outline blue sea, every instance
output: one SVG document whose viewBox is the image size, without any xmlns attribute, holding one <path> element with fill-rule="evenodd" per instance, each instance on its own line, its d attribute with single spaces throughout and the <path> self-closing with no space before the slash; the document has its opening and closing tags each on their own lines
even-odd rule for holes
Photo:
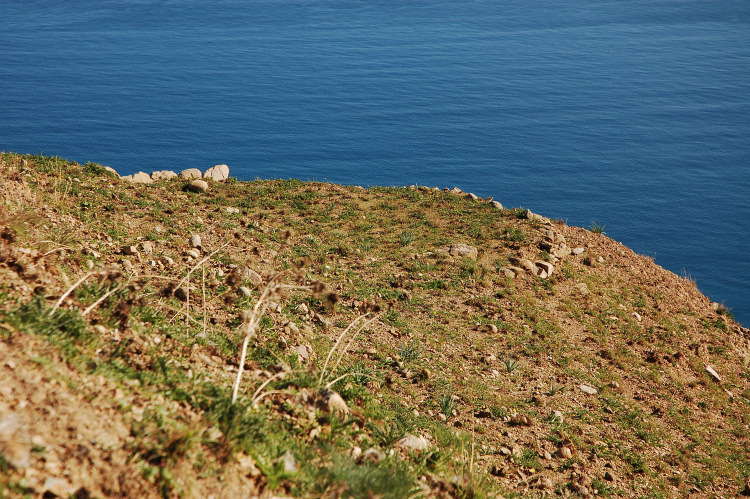
<svg viewBox="0 0 750 499">
<path fill-rule="evenodd" d="M 750 324 L 750 3 L 745 0 L 580 0 L 573 2 L 538 0 L 396 0 L 175 0 L 171 1 L 75 0 L 0 0 L 0 150 L 46 154 L 110 165 L 123 174 L 228 164 L 237 178 L 301 178 L 362 185 L 420 185 L 455 187 L 580 226 L 605 225 L 607 234 L 676 273 L 691 277 L 710 299 L 725 303 L 742 323 Z"/>
</svg>

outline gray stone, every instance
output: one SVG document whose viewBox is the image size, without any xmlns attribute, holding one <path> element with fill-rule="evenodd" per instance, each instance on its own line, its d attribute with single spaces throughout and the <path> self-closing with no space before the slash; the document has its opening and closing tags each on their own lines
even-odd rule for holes
<svg viewBox="0 0 750 499">
<path fill-rule="evenodd" d="M 134 183 L 150 184 L 153 183 L 153 180 L 149 174 L 144 172 L 139 172 L 131 176 L 130 181 Z"/>
<path fill-rule="evenodd" d="M 430 448 L 431 446 L 430 442 L 423 436 L 418 436 L 407 434 L 397 441 L 394 445 L 395 447 L 406 450 L 413 450 L 420 451 L 425 450 Z"/>
<path fill-rule="evenodd" d="M 513 279 L 516 277 L 516 273 L 512 270 L 508 268 L 503 268 L 502 271 L 503 275 L 507 278 Z"/>
<path fill-rule="evenodd" d="M 226 207 L 225 210 L 227 213 L 232 214 L 236 214 L 240 213 L 240 210 L 238 208 L 232 207 Z"/>
<path fill-rule="evenodd" d="M 201 179 L 202 175 L 199 169 L 195 168 L 192 168 L 181 171 L 179 174 L 180 179 L 186 180 Z"/>
<path fill-rule="evenodd" d="M 490 204 L 495 208 L 498 210 L 502 210 L 504 209 L 502 204 L 500 202 L 496 201 L 492 200 L 494 201 L 490 201 Z"/>
<path fill-rule="evenodd" d="M 174 261 L 171 257 L 164 255 L 166 256 L 162 256 L 161 260 L 165 265 L 172 266 L 174 265 Z"/>
<path fill-rule="evenodd" d="M 342 397 L 337 393 L 329 389 L 324 389 L 321 393 L 323 400 L 323 407 L 330 413 L 348 414 L 349 411 L 348 407 Z"/>
<path fill-rule="evenodd" d="M 240 285 L 239 290 L 244 296 L 249 297 L 251 296 L 251 290 L 245 286 L 241 286 Z"/>
<path fill-rule="evenodd" d="M 203 180 L 193 180 L 187 185 L 187 189 L 193 192 L 197 192 L 199 193 L 207 191 L 209 187 L 207 182 Z"/>
<path fill-rule="evenodd" d="M 548 262 L 538 260 L 534 262 L 535 267 L 534 274 L 541 278 L 545 279 L 551 276 L 554 270 L 554 266 Z"/>
<path fill-rule="evenodd" d="M 115 175 L 119 178 L 120 176 L 118 172 L 113 168 L 108 166 L 103 166 L 104 169 L 111 173 Z"/>
<path fill-rule="evenodd" d="M 170 180 L 179 176 L 175 172 L 167 170 L 158 171 L 152 172 L 151 177 L 154 181 L 163 180 Z"/>
<path fill-rule="evenodd" d="M 363 452 L 361 457 L 363 461 L 368 461 L 374 464 L 376 464 L 384 460 L 386 456 L 383 452 L 378 449 L 374 448 L 370 448 Z"/>
<path fill-rule="evenodd" d="M 594 388 L 590 386 L 583 384 L 579 386 L 579 389 L 585 393 L 592 395 L 594 395 L 598 393 L 598 391 Z"/>
<path fill-rule="evenodd" d="M 443 247 L 437 250 L 437 252 L 442 253 L 446 253 L 452 256 L 461 257 L 471 258 L 476 259 L 478 254 L 478 250 L 474 247 L 466 244 L 461 243 L 458 243 Z"/>
<path fill-rule="evenodd" d="M 479 197 L 476 195 L 472 193 L 468 193 L 465 198 L 475 201 L 479 200 Z"/>
<path fill-rule="evenodd" d="M 450 192 L 454 194 L 462 194 L 463 192 L 460 188 L 456 187 L 455 187 L 448 192 Z"/>
<path fill-rule="evenodd" d="M 187 251 L 186 250 L 186 255 L 193 258 L 197 259 L 200 258 L 200 253 L 195 249 L 191 249 Z"/>
<path fill-rule="evenodd" d="M 191 247 L 196 248 L 201 248 L 202 244 L 201 238 L 200 236 L 196 234 L 197 235 L 192 235 L 190 239 L 190 243 Z"/>
<path fill-rule="evenodd" d="M 138 254 L 138 249 L 134 246 L 129 245 L 127 246 L 123 246 L 121 250 L 123 254 L 128 255 L 134 255 Z"/>
<path fill-rule="evenodd" d="M 579 293 L 585 296 L 586 295 L 590 294 L 590 291 L 588 287 L 585 283 L 577 283 L 574 287 L 575 290 Z"/>
<path fill-rule="evenodd" d="M 224 164 L 220 164 L 213 167 L 209 169 L 203 174 L 203 178 L 208 179 L 215 181 L 223 181 L 228 179 L 229 175 L 229 167 Z"/>
<path fill-rule="evenodd" d="M 141 246 L 145 254 L 151 254 L 153 251 L 153 246 L 151 242 L 147 241 L 146 241 L 141 244 Z"/>
</svg>

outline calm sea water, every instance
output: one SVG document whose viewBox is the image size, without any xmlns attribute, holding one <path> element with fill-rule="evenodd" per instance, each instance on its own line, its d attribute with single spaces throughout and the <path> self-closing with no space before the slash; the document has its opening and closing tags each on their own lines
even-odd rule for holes
<svg viewBox="0 0 750 499">
<path fill-rule="evenodd" d="M 93 161 L 112 166 L 122 174 L 161 169 L 205 168 L 225 162 L 239 179 L 279 177 L 324 180 L 347 184 L 455 186 L 576 225 L 605 224 L 608 234 L 678 274 L 689 274 L 706 295 L 731 307 L 739 320 L 750 325 L 750 100 L 750 2 L 713 0 L 509 1 L 314 0 L 132 1 L 116 0 L 38 1 L 0 0 L 0 150 L 57 155 L 82 162 Z"/>
</svg>

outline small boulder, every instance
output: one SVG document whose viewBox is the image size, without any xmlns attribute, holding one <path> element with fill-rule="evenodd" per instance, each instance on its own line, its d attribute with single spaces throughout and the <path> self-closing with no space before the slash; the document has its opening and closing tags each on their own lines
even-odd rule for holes
<svg viewBox="0 0 750 499">
<path fill-rule="evenodd" d="M 263 281 L 262 277 L 259 273 L 248 267 L 245 267 L 242 272 L 242 278 L 249 281 L 253 286 L 257 287 L 261 285 Z"/>
<path fill-rule="evenodd" d="M 201 179 L 202 175 L 199 169 L 195 168 L 192 168 L 181 171 L 179 174 L 180 179 L 186 180 Z"/>
<path fill-rule="evenodd" d="M 196 234 L 197 235 L 192 235 L 190 239 L 190 244 L 192 248 L 201 248 L 202 244 L 201 238 L 200 236 Z"/>
<path fill-rule="evenodd" d="M 407 434 L 396 442 L 394 445 L 397 448 L 408 450 L 421 451 L 430 448 L 430 443 L 425 437 L 421 436 L 416 436 L 409 434 Z"/>
<path fill-rule="evenodd" d="M 347 405 L 341 396 L 337 393 L 329 389 L 324 389 L 321 393 L 323 409 L 330 413 L 337 413 L 343 415 L 348 414 L 349 410 Z"/>
<path fill-rule="evenodd" d="M 598 393 L 598 391 L 594 388 L 590 386 L 583 384 L 579 386 L 580 390 L 587 394 L 594 395 Z"/>
<path fill-rule="evenodd" d="M 448 250 L 449 255 L 464 258 L 469 258 L 476 259 L 478 255 L 478 250 L 474 247 L 467 244 L 459 243 L 449 245 Z"/>
<path fill-rule="evenodd" d="M 490 201 L 490 203 L 493 207 L 499 211 L 503 210 L 504 209 L 502 204 L 500 202 L 496 201 L 492 200 L 494 201 Z"/>
<path fill-rule="evenodd" d="M 138 250 L 137 247 L 130 245 L 126 245 L 128 246 L 123 246 L 121 250 L 123 254 L 128 255 L 134 255 L 138 254 Z"/>
<path fill-rule="evenodd" d="M 175 172 L 167 170 L 158 171 L 152 172 L 151 177 L 154 181 L 163 180 L 170 180 L 179 176 Z"/>
<path fill-rule="evenodd" d="M 207 191 L 209 187 L 207 182 L 203 180 L 193 180 L 186 186 L 187 190 L 194 192 L 202 193 Z"/>
<path fill-rule="evenodd" d="M 150 175 L 144 172 L 139 172 L 131 176 L 121 177 L 125 180 L 135 183 L 150 184 L 154 182 Z"/>
<path fill-rule="evenodd" d="M 545 279 L 551 276 L 554 270 L 554 266 L 550 263 L 545 261 L 538 260 L 534 262 L 535 267 L 534 274 L 543 279 Z"/>
<path fill-rule="evenodd" d="M 209 169 L 203 174 L 203 178 L 208 179 L 215 181 L 223 181 L 228 179 L 229 175 L 229 168 L 226 164 L 221 164 L 213 167 Z"/>
</svg>

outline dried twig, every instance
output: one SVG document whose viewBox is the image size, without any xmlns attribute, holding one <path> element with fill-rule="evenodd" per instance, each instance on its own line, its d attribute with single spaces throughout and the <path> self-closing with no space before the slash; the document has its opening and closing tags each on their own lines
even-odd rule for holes
<svg viewBox="0 0 750 499">
<path fill-rule="evenodd" d="M 51 317 L 56 311 L 65 299 L 83 282 L 94 274 L 93 272 L 89 272 L 83 277 L 69 288 L 60 298 L 48 315 Z"/>
<path fill-rule="evenodd" d="M 83 317 L 87 315 L 89 313 L 107 298 L 115 292 L 119 290 L 120 288 L 119 286 L 114 288 L 106 293 L 94 303 L 87 308 L 81 315 Z"/>
</svg>

